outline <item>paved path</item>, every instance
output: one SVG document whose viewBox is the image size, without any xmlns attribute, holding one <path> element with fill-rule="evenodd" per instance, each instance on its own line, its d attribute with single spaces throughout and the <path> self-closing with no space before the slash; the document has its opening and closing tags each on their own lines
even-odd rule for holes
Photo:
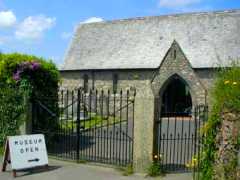
<svg viewBox="0 0 240 180">
<path fill-rule="evenodd" d="M 50 167 L 48 171 L 34 170 L 31 172 L 28 171 L 24 172 L 19 172 L 17 173 L 18 177 L 17 176 L 16 180 L 146 180 L 150 179 L 173 180 L 191 180 L 192 178 L 191 174 L 176 174 L 168 175 L 165 177 L 160 177 L 154 178 L 146 177 L 143 175 L 139 175 L 123 176 L 119 171 L 112 168 L 110 168 L 99 166 L 87 164 L 79 164 L 60 161 L 50 159 Z M 11 171 L 7 170 L 9 171 L 2 173 L 0 173 L 0 180 L 11 180 L 15 179 L 12 176 Z"/>
</svg>

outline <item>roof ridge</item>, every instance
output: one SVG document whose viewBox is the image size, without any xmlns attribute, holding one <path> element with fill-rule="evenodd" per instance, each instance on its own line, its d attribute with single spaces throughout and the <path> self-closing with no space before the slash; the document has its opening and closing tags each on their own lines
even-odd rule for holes
<svg viewBox="0 0 240 180">
<path fill-rule="evenodd" d="M 240 13 L 240 9 L 227 9 L 223 10 L 218 10 L 210 11 L 192 12 L 179 13 L 167 14 L 160 15 L 146 16 L 133 17 L 127 18 L 109 20 L 105 20 L 101 22 L 95 22 L 87 24 L 81 24 L 81 23 L 78 25 L 83 25 L 100 24 L 106 24 L 122 22 L 129 21 L 144 20 L 149 19 L 169 17 L 173 17 L 190 16 L 207 15 L 225 14 L 231 14 Z"/>
<path fill-rule="evenodd" d="M 162 60 L 167 50 L 174 39 L 179 43 L 190 62 L 193 68 L 211 68 L 221 64 L 226 65 L 230 62 L 229 58 L 235 59 L 240 57 L 240 53 L 239 49 L 240 45 L 239 27 L 240 21 L 240 9 L 238 10 L 232 10 L 218 11 L 203 13 L 199 13 L 158 16 L 153 17 L 137 18 L 142 20 L 140 21 L 128 19 L 124 20 L 116 20 L 111 23 L 99 23 L 94 25 L 79 26 L 75 32 L 68 50 L 65 57 L 64 69 L 94 69 L 98 68 L 105 69 L 131 69 L 145 68 L 149 69 L 158 67 Z M 173 17 L 175 16 L 182 16 L 180 17 Z"/>
</svg>

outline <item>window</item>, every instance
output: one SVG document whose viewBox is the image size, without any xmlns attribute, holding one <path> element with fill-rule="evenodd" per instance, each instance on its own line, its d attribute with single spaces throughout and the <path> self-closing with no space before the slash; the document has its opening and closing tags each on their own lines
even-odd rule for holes
<svg viewBox="0 0 240 180">
<path fill-rule="evenodd" d="M 83 89 L 84 87 L 84 92 L 87 92 L 88 90 L 88 75 L 85 74 L 83 78 L 84 80 L 84 86 Z"/>
<path fill-rule="evenodd" d="M 96 89 L 95 88 L 95 74 L 96 73 L 92 72 L 92 90 Z"/>
<path fill-rule="evenodd" d="M 118 77 L 118 75 L 117 74 L 113 74 L 113 92 L 116 93 L 117 91 Z"/>
<path fill-rule="evenodd" d="M 175 60 L 177 56 L 177 52 L 174 48 L 174 56 L 173 54 L 174 58 Z"/>
</svg>

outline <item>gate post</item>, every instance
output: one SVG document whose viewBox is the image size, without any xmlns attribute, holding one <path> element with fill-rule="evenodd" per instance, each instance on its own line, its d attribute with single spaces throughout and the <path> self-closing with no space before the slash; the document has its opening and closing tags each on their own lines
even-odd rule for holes
<svg viewBox="0 0 240 180">
<path fill-rule="evenodd" d="M 154 116 L 154 96 L 150 88 L 147 92 L 139 92 L 136 94 L 135 101 L 135 106 L 134 113 L 135 115 L 134 120 L 135 118 L 134 127 L 134 151 L 133 160 L 134 170 L 137 172 L 145 173 L 147 169 L 152 161 L 153 143 L 153 138 Z"/>
<path fill-rule="evenodd" d="M 32 133 L 32 104 L 30 99 L 29 98 L 28 94 L 24 94 L 24 103 L 25 111 L 22 116 L 24 116 L 24 120 L 25 120 L 20 127 L 20 133 L 21 135 L 30 134 Z"/>
<path fill-rule="evenodd" d="M 157 121 L 161 121 L 160 116 L 161 110 L 160 105 L 161 107 L 160 102 L 160 97 L 158 96 L 156 96 L 154 100 L 154 118 L 153 133 L 153 156 L 158 154 L 158 138 L 160 138 L 158 134 L 157 135 L 158 128 Z"/>
<path fill-rule="evenodd" d="M 81 93 L 79 89 L 78 88 L 77 97 L 77 141 L 76 145 L 77 145 L 76 149 L 77 153 L 77 162 L 78 162 L 80 158 L 79 155 L 80 138 L 80 94 L 81 96 L 80 92 Z"/>
</svg>

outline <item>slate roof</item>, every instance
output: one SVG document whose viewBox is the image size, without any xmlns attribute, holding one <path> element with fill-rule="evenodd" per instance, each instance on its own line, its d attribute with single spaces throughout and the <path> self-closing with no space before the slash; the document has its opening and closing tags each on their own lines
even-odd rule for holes
<svg viewBox="0 0 240 180">
<path fill-rule="evenodd" d="M 240 10 L 233 10 L 229 11 L 223 11 L 202 13 L 198 13 L 158 16 L 109 21 L 100 23 L 82 24 L 79 25 L 74 35 L 69 48 L 66 54 L 64 64 L 61 70 L 78 70 L 101 69 L 137 69 L 141 68 L 148 69 L 158 68 L 160 64 L 174 40 L 176 40 L 190 62 L 193 68 L 209 68 L 221 65 L 227 66 L 231 59 L 235 59 L 240 57 Z"/>
</svg>

